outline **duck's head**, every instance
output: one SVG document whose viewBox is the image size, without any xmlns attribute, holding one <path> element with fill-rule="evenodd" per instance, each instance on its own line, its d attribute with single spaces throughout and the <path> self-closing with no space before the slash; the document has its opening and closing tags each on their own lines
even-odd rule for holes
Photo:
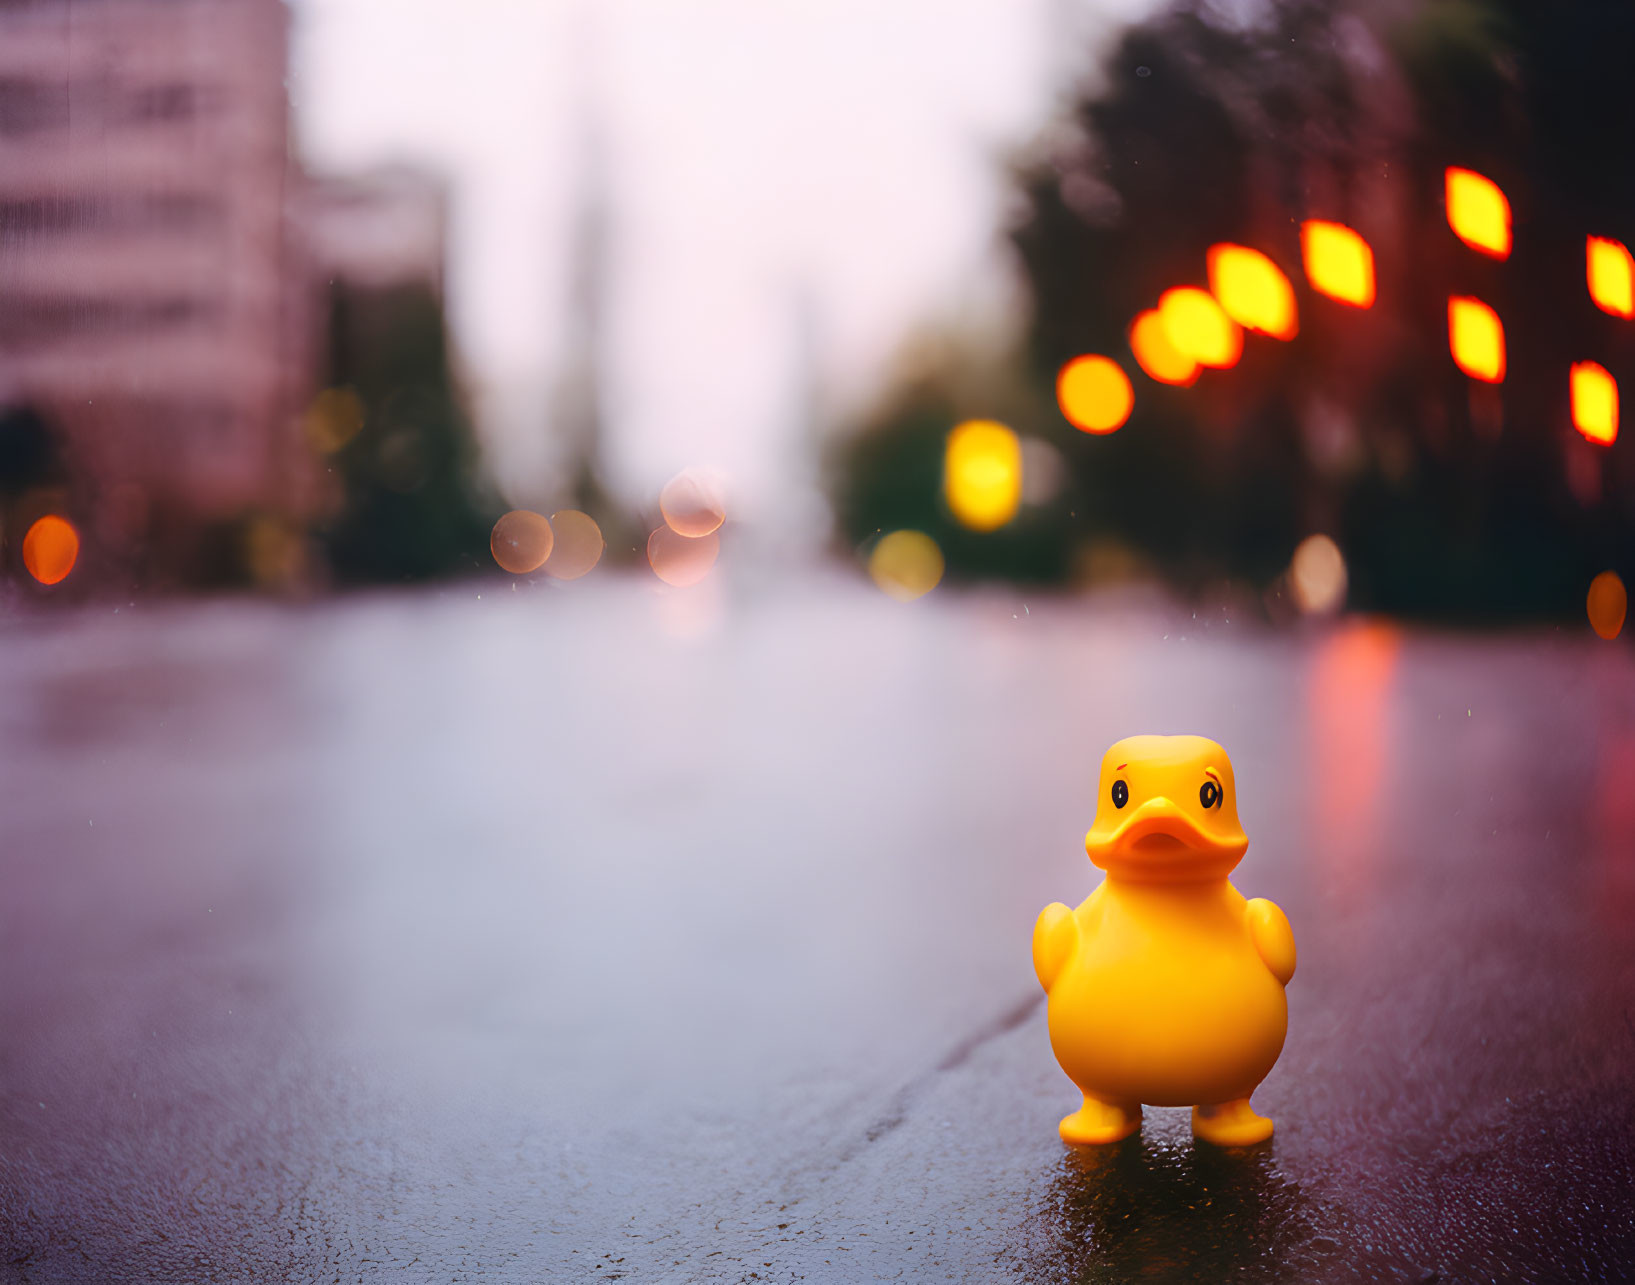
<svg viewBox="0 0 1635 1285">
<path fill-rule="evenodd" d="M 1249 845 L 1238 818 L 1232 765 L 1221 745 L 1198 736 L 1135 736 L 1115 743 L 1102 761 L 1096 818 L 1086 837 L 1086 852 L 1095 865 L 1121 878 L 1151 882 L 1184 882 L 1223 878 L 1236 866 Z"/>
</svg>

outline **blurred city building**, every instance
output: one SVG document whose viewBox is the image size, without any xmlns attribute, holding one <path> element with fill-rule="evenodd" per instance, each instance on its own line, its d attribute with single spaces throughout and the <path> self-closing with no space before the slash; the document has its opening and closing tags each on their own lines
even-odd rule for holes
<svg viewBox="0 0 1635 1285">
<path fill-rule="evenodd" d="M 87 5 L 45 0 L 0 8 L 0 478 L 8 549 L 42 508 L 63 511 L 87 533 L 87 551 L 106 566 L 194 568 L 202 531 L 251 510 L 298 511 L 315 502 L 314 474 L 294 424 L 308 396 L 315 320 L 288 196 L 302 181 L 291 155 L 286 70 L 289 14 L 281 0 L 115 0 Z"/>
</svg>

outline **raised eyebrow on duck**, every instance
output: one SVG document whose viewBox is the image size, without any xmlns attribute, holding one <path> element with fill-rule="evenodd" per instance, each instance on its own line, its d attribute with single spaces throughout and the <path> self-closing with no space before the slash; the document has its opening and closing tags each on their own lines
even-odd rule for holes
<svg viewBox="0 0 1635 1285">
<path fill-rule="evenodd" d="M 1124 771 L 1128 767 L 1128 763 L 1117 765 L 1114 771 Z"/>
<path fill-rule="evenodd" d="M 1217 785 L 1220 785 L 1220 779 L 1214 770 L 1207 767 L 1203 769 L 1206 775 L 1214 779 Z"/>
</svg>

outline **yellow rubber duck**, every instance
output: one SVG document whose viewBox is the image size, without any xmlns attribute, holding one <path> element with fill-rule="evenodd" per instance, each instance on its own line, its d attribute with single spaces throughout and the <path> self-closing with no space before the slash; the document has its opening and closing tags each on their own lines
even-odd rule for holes
<svg viewBox="0 0 1635 1285">
<path fill-rule="evenodd" d="M 1223 1146 L 1251 1145 L 1272 1135 L 1273 1123 L 1250 1109 L 1249 1097 L 1280 1056 L 1287 1029 L 1286 985 L 1295 971 L 1296 951 L 1290 924 L 1281 909 L 1266 899 L 1246 900 L 1227 879 L 1249 846 L 1238 819 L 1232 765 L 1219 743 L 1197 736 L 1137 736 L 1116 742 L 1103 758 L 1095 823 L 1086 836 L 1086 852 L 1107 878 L 1076 910 L 1055 902 L 1040 912 L 1033 935 L 1033 965 L 1048 996 L 1048 1023 L 1053 1053 L 1083 1095 L 1083 1107 L 1060 1121 L 1060 1136 L 1073 1146 L 1116 1142 L 1140 1128 L 1142 1105 L 1191 1106 L 1193 1136 Z"/>
</svg>

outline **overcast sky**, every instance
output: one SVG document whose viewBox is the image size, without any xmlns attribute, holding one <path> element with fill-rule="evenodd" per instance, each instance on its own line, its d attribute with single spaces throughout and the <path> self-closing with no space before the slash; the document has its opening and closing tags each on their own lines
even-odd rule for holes
<svg viewBox="0 0 1635 1285">
<path fill-rule="evenodd" d="M 609 462 L 615 485 L 637 500 L 689 462 L 722 469 L 745 516 L 790 503 L 801 485 L 802 385 L 817 379 L 842 410 L 878 387 L 904 339 L 919 323 L 1002 314 L 1008 295 L 997 231 L 1006 202 L 999 161 L 1030 136 L 1057 103 L 1081 39 L 1149 6 L 1149 0 L 482 0 L 295 0 L 293 95 L 304 159 L 322 171 L 408 160 L 438 169 L 452 182 L 449 296 L 455 337 L 481 412 L 495 470 L 518 503 L 549 482 L 548 393 L 563 354 L 571 231 L 583 187 L 586 120 L 596 121 L 613 220 L 607 345 Z"/>
</svg>

